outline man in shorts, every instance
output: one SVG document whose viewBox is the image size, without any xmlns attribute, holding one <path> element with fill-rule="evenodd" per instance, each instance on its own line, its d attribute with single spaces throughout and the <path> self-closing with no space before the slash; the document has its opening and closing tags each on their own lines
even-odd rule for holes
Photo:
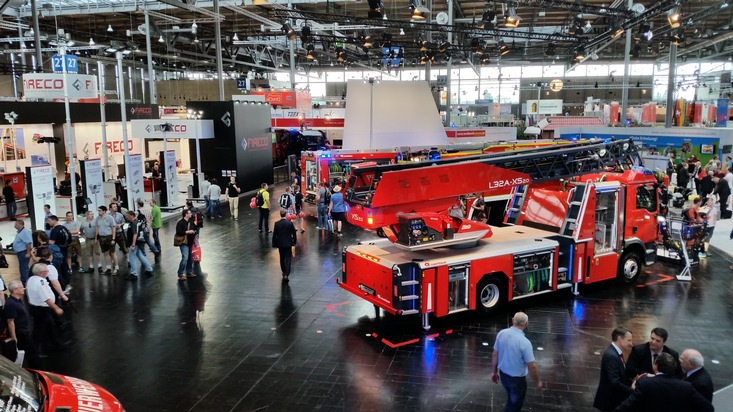
<svg viewBox="0 0 733 412">
<path fill-rule="evenodd" d="M 100 273 L 108 274 L 112 274 L 112 268 L 110 262 L 116 268 L 118 267 L 115 252 L 114 236 L 116 231 L 116 224 L 113 217 L 107 214 L 107 207 L 103 206 L 98 207 L 97 230 L 97 236 L 102 254 L 107 264 L 104 273 L 99 266 Z M 108 256 L 110 260 L 106 260 Z"/>
</svg>

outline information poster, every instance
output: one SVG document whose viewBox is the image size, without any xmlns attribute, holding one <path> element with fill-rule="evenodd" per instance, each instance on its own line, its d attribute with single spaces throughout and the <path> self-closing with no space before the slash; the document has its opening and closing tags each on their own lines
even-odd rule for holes
<svg viewBox="0 0 733 412">
<path fill-rule="evenodd" d="M 27 199 L 31 221 L 32 230 L 43 230 L 45 225 L 45 213 L 43 209 L 43 204 L 52 204 L 54 201 L 54 172 L 52 167 L 48 165 L 46 166 L 26 167 L 26 175 L 29 179 L 27 183 L 28 191 Z"/>
<path fill-rule="evenodd" d="M 85 192 L 85 196 L 88 201 L 88 210 L 96 212 L 99 206 L 104 204 L 103 178 L 102 173 L 102 165 L 100 159 L 95 159 L 93 160 L 86 160 L 82 161 L 83 177 Z"/>
<path fill-rule="evenodd" d="M 142 154 L 129 154 L 129 170 L 130 178 L 126 180 L 130 186 L 130 190 L 133 198 L 128 202 L 131 208 L 135 208 L 135 202 L 139 199 L 144 199 L 143 163 L 143 158 Z"/>
<path fill-rule="evenodd" d="M 729 112 L 729 98 L 721 98 L 717 100 L 717 108 L 716 127 L 727 127 Z"/>
<path fill-rule="evenodd" d="M 168 199 L 168 206 L 174 206 L 176 202 L 178 189 L 177 185 L 176 160 L 176 154 L 174 150 L 168 150 L 165 154 L 165 169 L 164 171 L 166 179 L 166 188 Z"/>
</svg>

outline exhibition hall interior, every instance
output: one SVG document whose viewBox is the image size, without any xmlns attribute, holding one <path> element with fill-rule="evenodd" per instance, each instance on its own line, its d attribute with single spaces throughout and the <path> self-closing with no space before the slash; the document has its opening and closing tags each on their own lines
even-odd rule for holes
<svg viewBox="0 0 733 412">
<path fill-rule="evenodd" d="M 733 411 L 733 316 L 733 195 L 733 9 L 728 1 L 468 0 L 11 0 L 0 3 L 0 230 L 3 315 L 0 320 L 0 410 L 158 411 L 537 411 Z"/>
</svg>

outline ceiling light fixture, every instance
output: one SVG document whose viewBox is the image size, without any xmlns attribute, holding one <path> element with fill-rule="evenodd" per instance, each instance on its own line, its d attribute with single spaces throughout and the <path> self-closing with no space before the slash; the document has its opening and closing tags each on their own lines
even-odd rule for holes
<svg viewBox="0 0 733 412">
<path fill-rule="evenodd" d="M 496 12 L 493 10 L 486 10 L 483 14 L 481 21 L 477 28 L 487 30 L 493 29 L 496 22 Z"/>
<path fill-rule="evenodd" d="M 427 17 L 430 13 L 430 10 L 422 4 L 421 0 L 410 0 L 410 4 L 409 8 L 411 9 L 411 20 L 416 21 L 425 21 Z"/>
<path fill-rule="evenodd" d="M 363 39 L 363 47 L 368 48 L 369 48 L 373 47 L 374 43 L 373 36 L 370 34 L 366 34 Z"/>
<path fill-rule="evenodd" d="M 576 49 L 576 54 L 575 59 L 579 60 L 583 60 L 585 57 L 585 48 L 582 46 L 578 46 Z"/>
<path fill-rule="evenodd" d="M 282 31 L 289 40 L 295 40 L 298 36 L 296 32 L 290 24 L 286 22 L 281 28 Z"/>
<path fill-rule="evenodd" d="M 678 46 L 684 43 L 686 39 L 686 35 L 683 27 L 679 27 L 672 35 L 670 41 L 673 44 Z"/>
<path fill-rule="evenodd" d="M 621 24 L 623 23 L 616 21 L 612 27 L 612 31 L 611 38 L 616 38 L 623 34 L 625 30 L 624 31 L 623 24 Z"/>
<path fill-rule="evenodd" d="M 311 34 L 311 26 L 307 24 L 304 24 L 301 30 L 300 38 L 303 43 L 307 43 L 309 41 Z"/>
<path fill-rule="evenodd" d="M 317 60 L 317 58 L 315 54 L 315 48 L 313 44 L 308 44 L 306 47 L 306 59 L 312 61 Z"/>
<path fill-rule="evenodd" d="M 368 14 L 368 18 L 378 19 L 383 17 L 382 12 L 382 5 L 383 7 L 381 0 L 368 0 L 369 9 Z"/>
<path fill-rule="evenodd" d="M 554 43 L 550 43 L 545 49 L 544 54 L 549 57 L 557 55 L 556 54 L 556 46 Z"/>
<path fill-rule="evenodd" d="M 114 30 L 111 25 L 112 24 L 109 24 L 107 30 L 107 32 L 114 32 Z"/>
<path fill-rule="evenodd" d="M 505 16 L 505 21 L 504 26 L 508 28 L 514 28 L 518 27 L 522 19 L 521 17 L 516 14 L 516 12 L 515 8 L 511 7 L 507 10 L 507 14 Z"/>
<path fill-rule="evenodd" d="M 444 41 L 439 44 L 438 49 L 439 52 L 443 53 L 447 52 L 450 47 L 450 43 L 446 41 Z"/>
<path fill-rule="evenodd" d="M 94 39 L 90 37 L 89 42 L 89 46 L 94 46 L 95 44 L 94 40 L 92 40 Z"/>
<path fill-rule="evenodd" d="M 194 20 L 191 26 L 191 33 L 196 34 L 197 32 L 197 27 L 198 27 L 195 21 L 196 20 Z"/>
<path fill-rule="evenodd" d="M 503 56 L 509 53 L 511 49 L 510 48 L 509 46 L 505 44 L 503 40 L 498 41 L 499 51 L 500 56 Z"/>
<path fill-rule="evenodd" d="M 232 38 L 233 41 L 239 41 L 239 39 L 237 33 L 235 32 Z"/>
<path fill-rule="evenodd" d="M 669 25 L 673 28 L 677 28 L 680 26 L 681 22 L 681 14 L 680 9 L 677 5 L 667 12 L 667 18 Z"/>
<path fill-rule="evenodd" d="M 198 36 L 196 36 L 193 41 L 196 45 L 197 44 L 201 41 L 196 37 Z"/>
<path fill-rule="evenodd" d="M 164 43 L 165 41 L 164 37 L 161 35 L 159 38 L 158 42 L 160 43 Z"/>
</svg>

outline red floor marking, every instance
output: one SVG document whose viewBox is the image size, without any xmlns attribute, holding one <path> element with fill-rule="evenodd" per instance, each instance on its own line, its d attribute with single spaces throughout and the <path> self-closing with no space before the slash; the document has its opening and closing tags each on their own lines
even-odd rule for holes
<svg viewBox="0 0 733 412">
<path fill-rule="evenodd" d="M 419 339 L 413 339 L 406 341 L 398 343 L 393 343 L 384 338 L 382 338 L 382 342 L 388 346 L 392 348 L 396 348 L 419 342 Z"/>
<path fill-rule="evenodd" d="M 345 316 L 344 314 L 340 313 L 336 310 L 336 307 L 347 304 L 349 303 L 345 301 L 345 302 L 336 303 L 332 304 L 326 305 L 326 309 L 334 313 L 338 316 L 342 317 Z"/>
<path fill-rule="evenodd" d="M 439 336 L 440 335 L 439 333 L 435 333 L 433 334 L 428 335 L 425 337 L 429 339 L 431 338 L 435 338 Z"/>
<path fill-rule="evenodd" d="M 659 279 L 645 283 L 644 285 L 637 285 L 637 287 L 642 287 L 651 285 L 670 281 L 675 279 L 675 277 L 673 276 L 668 275 L 658 274 Z"/>
</svg>

